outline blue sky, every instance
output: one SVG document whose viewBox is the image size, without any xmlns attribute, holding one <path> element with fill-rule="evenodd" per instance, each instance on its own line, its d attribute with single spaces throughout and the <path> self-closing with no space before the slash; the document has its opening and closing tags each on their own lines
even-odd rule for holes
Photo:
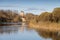
<svg viewBox="0 0 60 40">
<path fill-rule="evenodd" d="M 22 9 L 26 14 L 26 12 L 30 12 L 36 14 L 40 14 L 42 12 L 46 11 L 51 12 L 54 8 L 59 7 L 60 7 L 60 0 L 0 0 L 0 11 L 1 9 L 5 10 L 9 10 L 7 9 L 12 10 L 18 10 L 20 12 Z"/>
</svg>

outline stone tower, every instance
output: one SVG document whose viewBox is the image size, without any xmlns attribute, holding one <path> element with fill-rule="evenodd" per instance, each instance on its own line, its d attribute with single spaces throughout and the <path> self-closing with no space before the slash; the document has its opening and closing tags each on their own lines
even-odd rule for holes
<svg viewBox="0 0 60 40">
<path fill-rule="evenodd" d="M 23 22 L 25 22 L 26 21 L 24 13 L 24 11 L 21 11 L 20 14 L 22 21 Z"/>
</svg>

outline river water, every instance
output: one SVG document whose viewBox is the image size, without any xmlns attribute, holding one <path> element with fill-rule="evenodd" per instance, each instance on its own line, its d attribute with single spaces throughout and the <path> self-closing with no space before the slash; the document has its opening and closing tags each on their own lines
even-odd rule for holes
<svg viewBox="0 0 60 40">
<path fill-rule="evenodd" d="M 11 25 L 6 25 L 8 24 L 4 25 L 1 25 L 0 28 L 0 40 L 55 40 L 56 37 L 55 37 L 53 33 L 54 38 L 53 36 L 52 38 L 52 34 L 46 33 L 42 31 L 36 30 L 32 28 L 29 28 L 27 24 L 23 23 L 21 24 L 17 25 L 19 24 L 15 25 L 17 24 L 13 25 L 15 24 Z M 57 39 L 56 38 L 56 40 L 57 40 Z"/>
</svg>

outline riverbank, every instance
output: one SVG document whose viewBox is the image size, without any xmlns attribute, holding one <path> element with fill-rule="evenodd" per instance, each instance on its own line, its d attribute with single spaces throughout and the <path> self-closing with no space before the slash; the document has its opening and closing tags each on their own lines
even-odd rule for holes
<svg viewBox="0 0 60 40">
<path fill-rule="evenodd" d="M 60 31 L 60 23 L 56 23 L 52 22 L 53 23 L 49 22 L 41 22 L 39 23 L 29 23 L 29 27 L 32 28 L 39 29 L 40 30 L 51 31 L 56 31 L 54 32 Z"/>
</svg>

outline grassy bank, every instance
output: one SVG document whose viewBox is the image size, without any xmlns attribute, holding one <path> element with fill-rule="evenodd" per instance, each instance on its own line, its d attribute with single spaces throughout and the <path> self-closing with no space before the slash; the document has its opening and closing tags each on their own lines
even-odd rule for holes
<svg viewBox="0 0 60 40">
<path fill-rule="evenodd" d="M 48 22 L 44 22 L 34 23 L 30 22 L 29 25 L 29 27 L 42 30 L 49 31 L 60 31 L 60 23 L 56 23 L 52 22 L 54 23 Z"/>
</svg>

